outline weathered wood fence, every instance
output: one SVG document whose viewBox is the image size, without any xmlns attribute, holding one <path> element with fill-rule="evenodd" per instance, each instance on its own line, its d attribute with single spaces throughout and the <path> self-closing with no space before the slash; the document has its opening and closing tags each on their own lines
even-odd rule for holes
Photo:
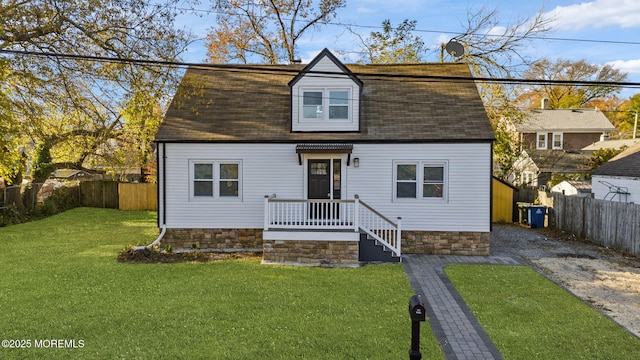
<svg viewBox="0 0 640 360">
<path fill-rule="evenodd" d="M 573 196 L 566 196 L 559 194 L 553 194 L 553 211 L 556 227 L 598 244 L 626 252 L 635 256 L 640 256 L 640 204 L 624 203 Z"/>
</svg>

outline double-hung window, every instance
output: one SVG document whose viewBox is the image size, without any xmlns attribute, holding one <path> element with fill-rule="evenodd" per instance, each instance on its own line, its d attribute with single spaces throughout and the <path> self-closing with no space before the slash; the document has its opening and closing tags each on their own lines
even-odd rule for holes
<svg viewBox="0 0 640 360">
<path fill-rule="evenodd" d="M 538 132 L 536 135 L 536 149 L 539 150 L 546 150 L 547 148 L 547 133 L 543 132 Z"/>
<path fill-rule="evenodd" d="M 447 162 L 417 161 L 396 161 L 394 164 L 394 176 L 395 184 L 394 199 L 446 199 L 447 172 Z"/>
<path fill-rule="evenodd" d="M 218 161 L 194 160 L 190 162 L 192 183 L 191 196 L 194 199 L 220 198 L 237 199 L 241 198 L 241 163 L 238 161 Z"/>
<path fill-rule="evenodd" d="M 561 150 L 563 147 L 563 133 L 555 133 L 555 131 L 552 135 L 552 149 L 557 150 Z"/>
<path fill-rule="evenodd" d="M 350 89 L 329 89 L 323 88 L 321 89 L 308 89 L 302 91 L 302 118 L 308 120 L 323 120 L 348 121 L 350 118 Z"/>
</svg>

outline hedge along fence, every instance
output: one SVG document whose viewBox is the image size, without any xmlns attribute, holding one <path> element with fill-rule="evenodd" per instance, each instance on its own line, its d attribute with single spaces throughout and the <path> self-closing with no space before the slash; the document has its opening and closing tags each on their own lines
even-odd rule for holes
<svg viewBox="0 0 640 360">
<path fill-rule="evenodd" d="M 640 204 L 616 202 L 576 196 L 564 196 L 560 194 L 553 194 L 553 206 L 557 228 L 570 232 L 580 237 L 586 238 L 598 244 L 619 250 L 640 257 Z"/>
</svg>

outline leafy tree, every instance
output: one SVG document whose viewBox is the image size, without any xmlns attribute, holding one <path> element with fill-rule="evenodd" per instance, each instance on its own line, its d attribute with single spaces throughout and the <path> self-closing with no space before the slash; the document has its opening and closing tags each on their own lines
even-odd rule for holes
<svg viewBox="0 0 640 360">
<path fill-rule="evenodd" d="M 595 169 L 608 161 L 617 155 L 625 149 L 602 148 L 597 150 L 593 152 L 592 157 L 591 170 Z"/>
<path fill-rule="evenodd" d="M 523 90 L 520 100 L 530 106 L 540 103 L 541 98 L 547 98 L 549 109 L 568 108 L 577 108 L 584 107 L 591 102 L 598 99 L 604 99 L 617 93 L 622 89 L 618 86 L 605 83 L 625 81 L 627 74 L 615 69 L 610 65 L 602 65 L 590 64 L 583 60 L 576 61 L 565 59 L 560 59 L 553 61 L 545 58 L 532 64 L 524 74 L 526 79 L 551 80 L 562 80 L 582 82 L 589 81 L 602 82 L 606 84 L 591 85 L 587 86 L 570 84 L 546 84 L 527 87 Z"/>
<path fill-rule="evenodd" d="M 398 27 L 393 28 L 389 19 L 382 21 L 382 32 L 371 32 L 369 38 L 363 38 L 356 33 L 353 33 L 360 37 L 363 47 L 363 51 L 367 54 L 365 59 L 361 61 L 376 64 L 413 63 L 417 63 L 422 62 L 423 55 L 426 53 L 427 49 L 424 42 L 421 37 L 412 35 L 418 21 L 405 19 Z"/>
<path fill-rule="evenodd" d="M 628 139 L 634 137 L 632 136 L 640 137 L 640 129 L 636 128 L 640 126 L 637 122 L 640 121 L 640 98 L 640 94 L 635 94 L 621 104 L 617 111 L 611 112 L 614 114 L 609 119 L 613 118 L 612 122 L 616 127 L 618 133 L 618 137 L 622 139 Z"/>
<path fill-rule="evenodd" d="M 119 165 L 111 163 L 105 144 L 115 141 L 116 147 L 125 146 L 125 142 L 149 143 L 155 131 L 151 125 L 135 139 L 122 135 L 137 124 L 124 122 L 123 112 L 134 101 L 147 101 L 155 105 L 166 98 L 178 76 L 178 72 L 157 66 L 130 63 L 127 59 L 141 59 L 174 61 L 184 48 L 190 34 L 174 29 L 175 7 L 169 3 L 164 4 L 149 0 L 6 0 L 0 6 L 0 51 L 14 51 L 3 58 L 5 79 L 0 86 L 0 97 L 7 122 L 0 131 L 4 133 L 11 132 L 17 140 L 7 143 L 5 135 L 0 162 L 0 175 L 18 184 L 26 167 L 26 155 L 33 157 L 37 143 L 48 148 L 52 157 L 51 166 L 82 168 L 96 165 L 112 167 Z M 93 61 L 87 57 L 123 58 L 122 61 Z M 135 96 L 140 91 L 149 92 L 149 98 Z M 48 56 L 33 56 L 27 54 L 47 52 Z M 138 149 L 148 157 L 150 151 Z M 139 109 L 146 106 L 138 103 Z M 138 117 L 138 113 L 128 117 Z"/>
<path fill-rule="evenodd" d="M 287 62 L 293 62 L 296 58 L 296 43 L 307 30 L 328 21 L 335 16 L 338 9 L 345 6 L 346 0 L 228 0 L 218 3 L 219 16 L 218 21 L 207 37 L 207 44 L 209 61 L 213 63 L 247 62 L 264 62 L 272 64 Z"/>
</svg>

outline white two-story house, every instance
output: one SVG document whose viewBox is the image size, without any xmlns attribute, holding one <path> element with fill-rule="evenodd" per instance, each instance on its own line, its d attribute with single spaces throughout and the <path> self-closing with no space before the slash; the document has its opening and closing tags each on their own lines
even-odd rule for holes
<svg viewBox="0 0 640 360">
<path fill-rule="evenodd" d="M 448 81 L 446 77 L 471 78 L 470 70 L 465 64 L 344 65 L 325 48 L 309 65 L 217 65 L 188 68 L 157 134 L 159 194 L 158 225 L 166 231 L 161 243 L 176 248 L 223 249 L 260 249 L 266 262 L 337 266 L 356 266 L 362 261 L 377 260 L 365 242 L 376 244 L 397 260 L 405 253 L 488 255 L 491 214 L 491 149 L 494 136 L 475 85 L 472 81 Z"/>
</svg>

